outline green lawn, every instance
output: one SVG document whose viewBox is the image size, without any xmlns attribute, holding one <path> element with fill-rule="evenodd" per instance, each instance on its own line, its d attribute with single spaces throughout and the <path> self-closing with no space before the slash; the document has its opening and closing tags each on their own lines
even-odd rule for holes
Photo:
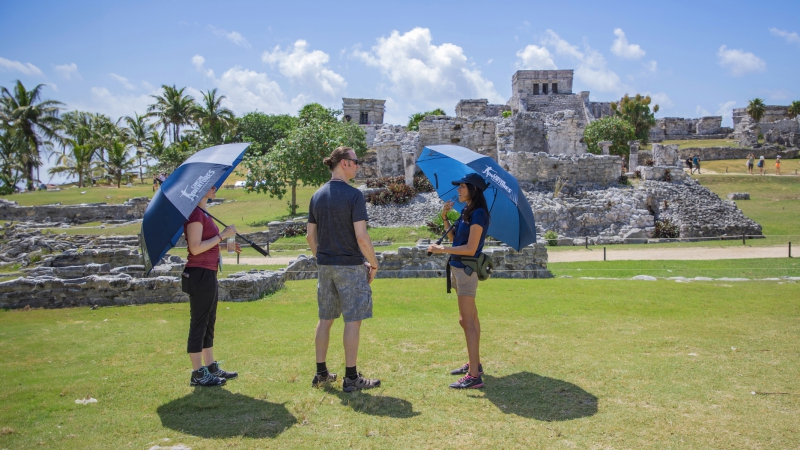
<svg viewBox="0 0 800 450">
<path fill-rule="evenodd" d="M 218 313 L 216 354 L 228 369 L 240 371 L 240 378 L 218 389 L 190 389 L 188 359 L 184 353 L 188 304 L 0 312 L 0 357 L 4 362 L 4 385 L 0 393 L 0 448 L 147 448 L 182 444 L 194 448 L 454 448 L 468 445 L 480 448 L 794 448 L 800 440 L 797 423 L 800 406 L 798 336 L 800 332 L 800 285 L 789 282 L 693 282 L 559 279 L 549 280 L 490 280 L 480 285 L 478 299 L 483 334 L 482 347 L 486 388 L 464 392 L 448 390 L 449 371 L 466 360 L 462 331 L 458 327 L 455 295 L 445 295 L 443 280 L 375 280 L 375 316 L 363 325 L 359 370 L 383 381 L 381 389 L 345 395 L 338 383 L 328 390 L 312 390 L 314 324 L 316 320 L 315 281 L 291 282 L 284 291 L 256 302 L 222 304 Z M 328 367 L 342 374 L 341 321 L 334 326 Z M 77 405 L 76 398 L 95 397 L 97 404 Z"/>
<path fill-rule="evenodd" d="M 719 147 L 741 147 L 737 140 L 727 139 L 710 139 L 706 140 L 665 140 L 659 144 L 667 145 L 678 144 L 680 149 L 687 148 L 696 148 Z M 647 149 L 652 149 L 652 144 L 648 144 Z"/>
<path fill-rule="evenodd" d="M 800 258 L 781 258 L 741 259 L 719 260 L 673 260 L 655 261 L 643 260 L 601 261 L 558 263 L 549 263 L 548 268 L 554 276 L 617 278 L 629 278 L 638 275 L 647 275 L 663 278 L 675 277 L 748 278 L 753 279 L 774 278 L 787 276 L 794 277 L 800 277 Z"/>
</svg>

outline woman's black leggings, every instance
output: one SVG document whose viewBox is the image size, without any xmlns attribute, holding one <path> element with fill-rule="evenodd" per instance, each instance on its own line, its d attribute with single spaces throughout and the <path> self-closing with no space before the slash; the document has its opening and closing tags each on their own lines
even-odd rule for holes
<svg viewBox="0 0 800 450">
<path fill-rule="evenodd" d="M 191 316 L 187 348 L 187 353 L 199 353 L 203 349 L 213 347 L 214 331 L 218 298 L 217 272 L 203 268 L 191 267 L 184 269 L 183 276 L 184 287 L 190 298 L 190 312 Z"/>
</svg>

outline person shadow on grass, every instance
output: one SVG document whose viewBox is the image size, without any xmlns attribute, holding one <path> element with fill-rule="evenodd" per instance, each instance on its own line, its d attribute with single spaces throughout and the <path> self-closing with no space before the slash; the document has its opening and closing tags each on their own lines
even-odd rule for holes
<svg viewBox="0 0 800 450">
<path fill-rule="evenodd" d="M 417 416 L 422 413 L 413 411 L 413 405 L 409 402 L 405 400 L 383 395 L 374 395 L 365 391 L 358 391 L 351 393 L 347 393 L 337 389 L 332 386 L 328 386 L 323 388 L 326 394 L 337 396 L 340 400 L 342 405 L 350 407 L 353 411 L 370 415 L 403 419 Z"/>
<path fill-rule="evenodd" d="M 221 388 L 203 388 L 197 387 L 192 393 L 158 407 L 157 411 L 163 426 L 184 433 L 204 438 L 227 438 L 238 436 L 253 438 L 275 438 L 298 421 L 284 405 L 257 399 L 240 394 L 235 394 Z"/>
<path fill-rule="evenodd" d="M 502 377 L 494 377 L 490 375 L 483 374 L 487 386 L 483 389 L 483 397 L 495 404 L 502 412 L 548 422 L 572 420 L 592 416 L 598 412 L 598 398 L 574 384 L 528 372 L 520 372 Z"/>
</svg>

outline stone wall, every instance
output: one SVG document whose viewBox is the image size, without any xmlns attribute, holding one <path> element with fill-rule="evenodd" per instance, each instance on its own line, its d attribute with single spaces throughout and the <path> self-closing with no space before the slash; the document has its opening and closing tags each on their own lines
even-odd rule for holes
<svg viewBox="0 0 800 450">
<path fill-rule="evenodd" d="M 19 206 L 17 202 L 0 199 L 0 220 L 12 221 L 55 222 L 74 224 L 79 224 L 91 222 L 101 222 L 110 223 L 140 220 L 143 216 L 150 199 L 146 197 L 132 198 L 121 204 L 110 204 L 104 203 L 69 205 L 61 205 Z"/>
<path fill-rule="evenodd" d="M 419 125 L 419 144 L 420 148 L 431 145 L 454 144 L 468 148 L 478 153 L 495 158 L 497 150 L 496 125 L 500 118 L 470 118 L 443 116 L 427 116 Z"/>
<path fill-rule="evenodd" d="M 376 277 L 381 279 L 386 278 L 444 278 L 448 255 L 436 254 L 428 256 L 426 245 L 417 247 L 401 247 L 396 251 L 383 252 L 377 255 L 380 267 Z M 492 278 L 549 278 L 553 276 L 547 269 L 548 260 L 546 248 L 541 242 L 524 248 L 519 252 L 507 247 L 484 247 L 484 253 L 491 257 L 495 267 Z M 316 278 L 317 265 L 315 259 L 301 255 L 298 260 L 288 266 L 286 270 L 287 280 Z"/>
<path fill-rule="evenodd" d="M 349 120 L 355 123 L 364 125 L 369 124 L 382 124 L 384 119 L 385 105 L 386 100 L 353 98 L 343 98 L 343 116 L 345 120 Z"/>
<path fill-rule="evenodd" d="M 674 117 L 660 118 L 656 120 L 656 124 L 650 129 L 649 136 L 650 140 L 654 142 L 659 142 L 665 140 L 715 139 L 720 139 L 724 138 L 733 131 L 733 129 L 721 126 L 722 116 L 708 116 L 699 118 L 680 118 Z"/>
<path fill-rule="evenodd" d="M 546 97 L 554 93 L 554 83 L 557 92 L 556 95 L 567 94 L 572 94 L 573 74 L 574 70 L 519 70 L 512 75 L 512 97 L 507 104 L 516 112 L 529 110 L 531 109 L 520 108 L 520 104 L 528 104 L 533 102 L 532 98 L 541 97 Z"/>
<path fill-rule="evenodd" d="M 535 182 L 553 182 L 560 178 L 568 179 L 572 183 L 589 183 L 607 186 L 616 184 L 621 173 L 622 163 L 622 157 L 616 156 L 585 154 L 578 156 L 550 155 L 546 153 L 518 152 L 503 152 L 499 157 L 499 164 L 503 167 L 508 167 L 508 171 L 520 181 Z"/>
<path fill-rule="evenodd" d="M 506 105 L 489 104 L 487 99 L 471 99 L 469 100 L 460 100 L 456 106 L 456 117 L 466 118 L 469 117 L 501 117 L 503 111 L 510 111 L 510 107 Z"/>
<path fill-rule="evenodd" d="M 587 150 L 587 146 L 583 141 L 583 132 L 585 128 L 585 122 L 581 114 L 571 110 L 557 112 L 547 116 L 546 124 L 547 132 L 547 153 L 554 155 L 562 155 L 573 156 L 585 154 Z"/>
<path fill-rule="evenodd" d="M 765 108 L 765 113 L 760 122 L 761 123 L 767 123 L 789 118 L 788 110 L 788 106 L 767 105 Z M 744 119 L 750 117 L 746 110 L 748 108 L 736 108 L 732 110 L 732 117 L 734 128 Z"/>
<path fill-rule="evenodd" d="M 420 142 L 420 133 L 413 131 L 409 131 L 403 126 L 385 124 L 377 127 L 375 135 L 368 152 L 359 168 L 358 176 L 362 178 L 369 178 L 404 175 L 404 165 L 403 152 L 413 152 L 416 158 L 421 151 Z"/>
<path fill-rule="evenodd" d="M 679 157 L 682 161 L 696 154 L 700 157 L 701 161 L 739 159 L 745 159 L 751 153 L 758 159 L 761 155 L 768 159 L 774 159 L 778 154 L 783 158 L 797 158 L 800 154 L 800 150 L 796 149 L 780 150 L 779 146 L 764 146 L 760 148 L 719 147 L 691 148 L 684 148 L 679 150 Z"/>
</svg>

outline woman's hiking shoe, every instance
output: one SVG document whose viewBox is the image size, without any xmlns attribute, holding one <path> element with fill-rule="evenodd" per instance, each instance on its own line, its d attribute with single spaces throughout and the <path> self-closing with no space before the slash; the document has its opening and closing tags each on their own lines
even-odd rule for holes
<svg viewBox="0 0 800 450">
<path fill-rule="evenodd" d="M 190 386 L 212 387 L 225 385 L 226 379 L 215 376 L 211 374 L 206 366 L 202 366 L 200 369 L 192 372 L 190 382 Z"/>
<path fill-rule="evenodd" d="M 356 379 L 351 379 L 346 376 L 343 380 L 343 392 L 352 392 L 358 390 L 369 389 L 381 386 L 380 385 L 380 380 L 376 379 L 372 379 L 364 378 L 359 372 Z"/>
<path fill-rule="evenodd" d="M 211 375 L 228 380 L 230 379 L 234 379 L 238 376 L 238 372 L 229 372 L 221 369 L 220 364 L 216 361 L 208 366 L 208 370 Z"/>
<path fill-rule="evenodd" d="M 451 375 L 463 375 L 469 373 L 469 363 L 466 363 L 466 364 L 459 368 L 452 371 L 451 370 Z M 478 370 L 479 376 L 483 374 L 483 370 L 482 365 L 483 364 L 479 363 Z"/>
<path fill-rule="evenodd" d="M 312 387 L 318 387 L 321 385 L 326 385 L 337 380 L 337 374 L 329 372 L 325 377 L 319 374 L 315 375 L 312 381 Z"/>
<path fill-rule="evenodd" d="M 457 382 L 450 384 L 449 388 L 460 389 L 483 388 L 484 384 L 480 375 L 477 377 L 473 377 L 468 374 L 463 377 Z"/>
</svg>

